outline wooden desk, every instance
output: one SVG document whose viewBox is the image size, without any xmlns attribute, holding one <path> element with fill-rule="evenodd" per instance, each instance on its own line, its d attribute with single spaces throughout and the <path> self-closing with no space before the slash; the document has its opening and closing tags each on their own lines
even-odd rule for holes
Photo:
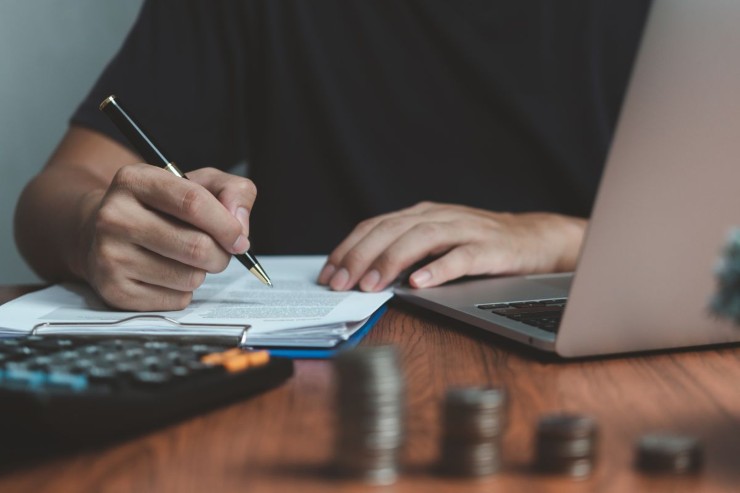
<svg viewBox="0 0 740 493">
<path fill-rule="evenodd" d="M 344 491 L 443 492 L 642 492 L 690 492 L 740 491 L 740 347 L 573 362 L 549 362 L 503 340 L 427 314 L 397 303 L 384 315 L 367 339 L 367 344 L 395 344 L 400 348 L 408 381 L 408 441 L 405 453 L 405 471 L 398 483 L 386 488 L 330 479 L 324 470 L 331 457 L 332 418 L 331 365 L 325 361 L 297 361 L 295 377 L 281 388 L 131 440 L 94 451 L 75 454 L 7 472 L 0 476 L 0 492 L 207 492 L 211 493 L 259 491 L 308 492 Z M 503 443 L 505 466 L 503 473 L 481 481 L 452 480 L 437 477 L 430 471 L 438 452 L 440 399 L 449 385 L 505 385 L 511 395 L 510 424 Z M 532 452 L 533 425 L 541 414 L 561 410 L 587 413 L 597 418 L 601 427 L 600 456 L 595 474 L 585 482 L 533 474 L 528 465 Z M 704 439 L 706 463 L 702 473 L 692 477 L 645 477 L 633 471 L 633 443 L 643 433 L 655 430 L 678 430 Z M 31 288 L 0 288 L 0 304 Z"/>
</svg>

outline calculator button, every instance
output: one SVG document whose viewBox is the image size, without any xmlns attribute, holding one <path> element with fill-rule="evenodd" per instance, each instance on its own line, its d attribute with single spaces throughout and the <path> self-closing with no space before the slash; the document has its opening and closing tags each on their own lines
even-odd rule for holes
<svg viewBox="0 0 740 493">
<path fill-rule="evenodd" d="M 93 382 L 98 383 L 106 383 L 106 384 L 115 382 L 118 378 L 118 374 L 113 368 L 105 366 L 96 366 L 88 369 L 87 374 L 88 378 Z"/>
<path fill-rule="evenodd" d="M 188 349 L 184 349 L 183 351 L 175 351 L 169 352 L 161 356 L 164 358 L 171 364 L 178 365 L 182 365 L 185 361 L 190 360 L 197 360 L 197 355 Z"/>
<path fill-rule="evenodd" d="M 66 350 L 61 352 L 54 355 L 55 359 L 61 361 L 74 361 L 80 359 L 82 356 L 78 351 L 74 350 Z"/>
<path fill-rule="evenodd" d="M 144 348 L 138 347 L 131 347 L 133 348 L 126 349 L 123 353 L 125 357 L 130 358 L 134 358 L 143 356 L 146 352 Z"/>
<path fill-rule="evenodd" d="M 38 369 L 42 369 L 48 373 L 52 373 L 56 372 L 61 373 L 82 373 L 82 371 L 74 368 L 73 364 L 69 363 L 63 363 L 53 362 L 43 367 Z"/>
<path fill-rule="evenodd" d="M 25 361 L 25 362 L 30 368 L 44 370 L 55 361 L 51 357 L 44 355 L 40 355 L 31 358 Z"/>
<path fill-rule="evenodd" d="M 175 349 L 177 346 L 174 344 L 162 341 L 148 341 L 143 344 L 145 349 L 152 351 L 161 352 L 172 349 Z"/>
<path fill-rule="evenodd" d="M 6 370 L 33 370 L 32 366 L 26 361 L 10 361 L 4 365 Z"/>
<path fill-rule="evenodd" d="M 145 371 L 140 371 L 132 374 L 131 379 L 132 383 L 139 386 L 148 387 L 154 387 L 163 385 L 167 383 L 171 380 L 170 374 L 165 372 Z"/>
<path fill-rule="evenodd" d="M 221 364 L 228 359 L 235 356 L 238 356 L 244 353 L 244 351 L 238 348 L 233 348 L 226 351 L 214 352 L 201 357 L 200 359 L 203 363 L 215 365 Z"/>
<path fill-rule="evenodd" d="M 80 352 L 87 355 L 98 355 L 102 353 L 103 349 L 100 347 L 96 345 L 89 345 L 81 348 L 80 347 Z"/>
<path fill-rule="evenodd" d="M 54 372 L 49 374 L 46 383 L 47 386 L 61 389 L 66 389 L 78 392 L 85 391 L 88 387 L 88 380 L 87 376 L 79 374 Z"/>
<path fill-rule="evenodd" d="M 188 368 L 184 366 L 173 366 L 170 370 L 172 377 L 179 379 L 188 377 L 194 373 Z"/>
<path fill-rule="evenodd" d="M 33 348 L 29 347 L 21 346 L 16 347 L 11 347 L 7 348 L 6 354 L 14 359 L 18 359 L 25 358 L 39 354 L 39 351 Z"/>
<path fill-rule="evenodd" d="M 114 371 L 122 375 L 131 375 L 136 372 L 140 370 L 140 365 L 138 362 L 126 361 L 121 361 L 112 366 Z"/>
<path fill-rule="evenodd" d="M 141 362 L 141 366 L 146 370 L 155 372 L 160 371 L 165 371 L 171 366 L 168 360 L 163 358 L 155 357 L 147 357 Z"/>
<path fill-rule="evenodd" d="M 5 339 L 0 339 L 0 352 L 5 352 L 7 348 L 12 348 L 17 347 L 21 345 L 18 338 L 3 338 Z"/>
<path fill-rule="evenodd" d="M 216 353 L 221 352 L 229 348 L 222 347 L 203 344 L 193 344 L 188 348 L 199 357 L 203 356 L 210 353 Z"/>
<path fill-rule="evenodd" d="M 91 359 L 84 358 L 76 360 L 72 364 L 72 368 L 78 371 L 84 372 L 95 366 L 96 366 L 96 362 Z"/>
<path fill-rule="evenodd" d="M 101 354 L 97 359 L 97 361 L 106 364 L 111 364 L 115 363 L 124 358 L 124 355 L 118 352 L 106 352 L 105 354 Z"/>
<path fill-rule="evenodd" d="M 117 339 L 108 341 L 104 341 L 97 344 L 102 349 L 110 351 L 111 350 L 118 351 L 136 347 L 139 347 L 141 344 L 135 341 L 129 340 Z"/>
<path fill-rule="evenodd" d="M 5 370 L 4 382 L 14 387 L 23 387 L 33 389 L 39 388 L 45 383 L 47 376 L 44 372 L 22 368 L 10 368 Z"/>
<path fill-rule="evenodd" d="M 233 356 L 225 360 L 222 364 L 229 373 L 239 372 L 251 367 L 255 367 L 265 365 L 269 360 L 269 353 L 266 351 L 250 351 L 244 352 L 244 350 L 241 354 Z"/>
</svg>

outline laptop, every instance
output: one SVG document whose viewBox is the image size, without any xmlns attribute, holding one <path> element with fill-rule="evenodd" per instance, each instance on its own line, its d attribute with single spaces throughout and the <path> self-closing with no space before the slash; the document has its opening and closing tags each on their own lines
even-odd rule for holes
<svg viewBox="0 0 740 493">
<path fill-rule="evenodd" d="M 713 316 L 707 307 L 716 287 L 714 270 L 731 227 L 740 225 L 740 33 L 740 3 L 735 0 L 657 0 L 653 2 L 575 273 L 491 278 L 456 282 L 440 287 L 423 289 L 397 288 L 398 297 L 466 323 L 564 357 L 576 357 L 740 342 L 740 328 Z"/>
</svg>

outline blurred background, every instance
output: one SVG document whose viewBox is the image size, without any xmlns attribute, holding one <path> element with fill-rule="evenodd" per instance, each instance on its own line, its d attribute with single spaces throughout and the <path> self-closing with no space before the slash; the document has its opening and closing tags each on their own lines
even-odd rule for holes
<svg viewBox="0 0 740 493">
<path fill-rule="evenodd" d="M 69 116 L 122 43 L 141 6 L 142 0 L 111 1 L 89 0 L 60 1 L 56 0 L 0 0 L 0 284 L 29 283 L 39 281 L 17 251 L 13 237 L 13 217 L 16 201 L 25 184 L 42 168 L 66 129 Z"/>
</svg>

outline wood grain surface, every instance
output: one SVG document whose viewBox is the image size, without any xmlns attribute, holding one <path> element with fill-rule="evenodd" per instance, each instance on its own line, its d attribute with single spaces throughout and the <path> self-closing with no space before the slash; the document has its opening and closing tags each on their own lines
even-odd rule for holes
<svg viewBox="0 0 740 493">
<path fill-rule="evenodd" d="M 393 486 L 375 486 L 333 478 L 328 469 L 332 455 L 334 404 L 330 361 L 297 361 L 295 377 L 278 389 L 116 444 L 4 468 L 0 476 L 0 492 L 272 492 L 518 492 L 740 492 L 740 348 L 721 348 L 575 361 L 549 359 L 497 337 L 418 310 L 395 301 L 363 344 L 394 344 L 399 348 L 407 381 L 407 437 L 403 460 L 403 474 Z M 503 441 L 504 468 L 500 474 L 481 480 L 449 479 L 434 473 L 438 453 L 440 406 L 445 390 L 452 385 L 503 385 L 510 395 L 509 422 Z M 584 481 L 536 474 L 531 467 L 534 425 L 543 412 L 570 411 L 594 416 L 601 427 L 596 473 Z M 644 476 L 633 469 L 633 445 L 642 433 L 661 430 L 686 432 L 703 440 L 706 463 L 701 473 L 690 476 Z M 28 287 L 0 287 L 0 303 L 33 289 Z"/>
</svg>

